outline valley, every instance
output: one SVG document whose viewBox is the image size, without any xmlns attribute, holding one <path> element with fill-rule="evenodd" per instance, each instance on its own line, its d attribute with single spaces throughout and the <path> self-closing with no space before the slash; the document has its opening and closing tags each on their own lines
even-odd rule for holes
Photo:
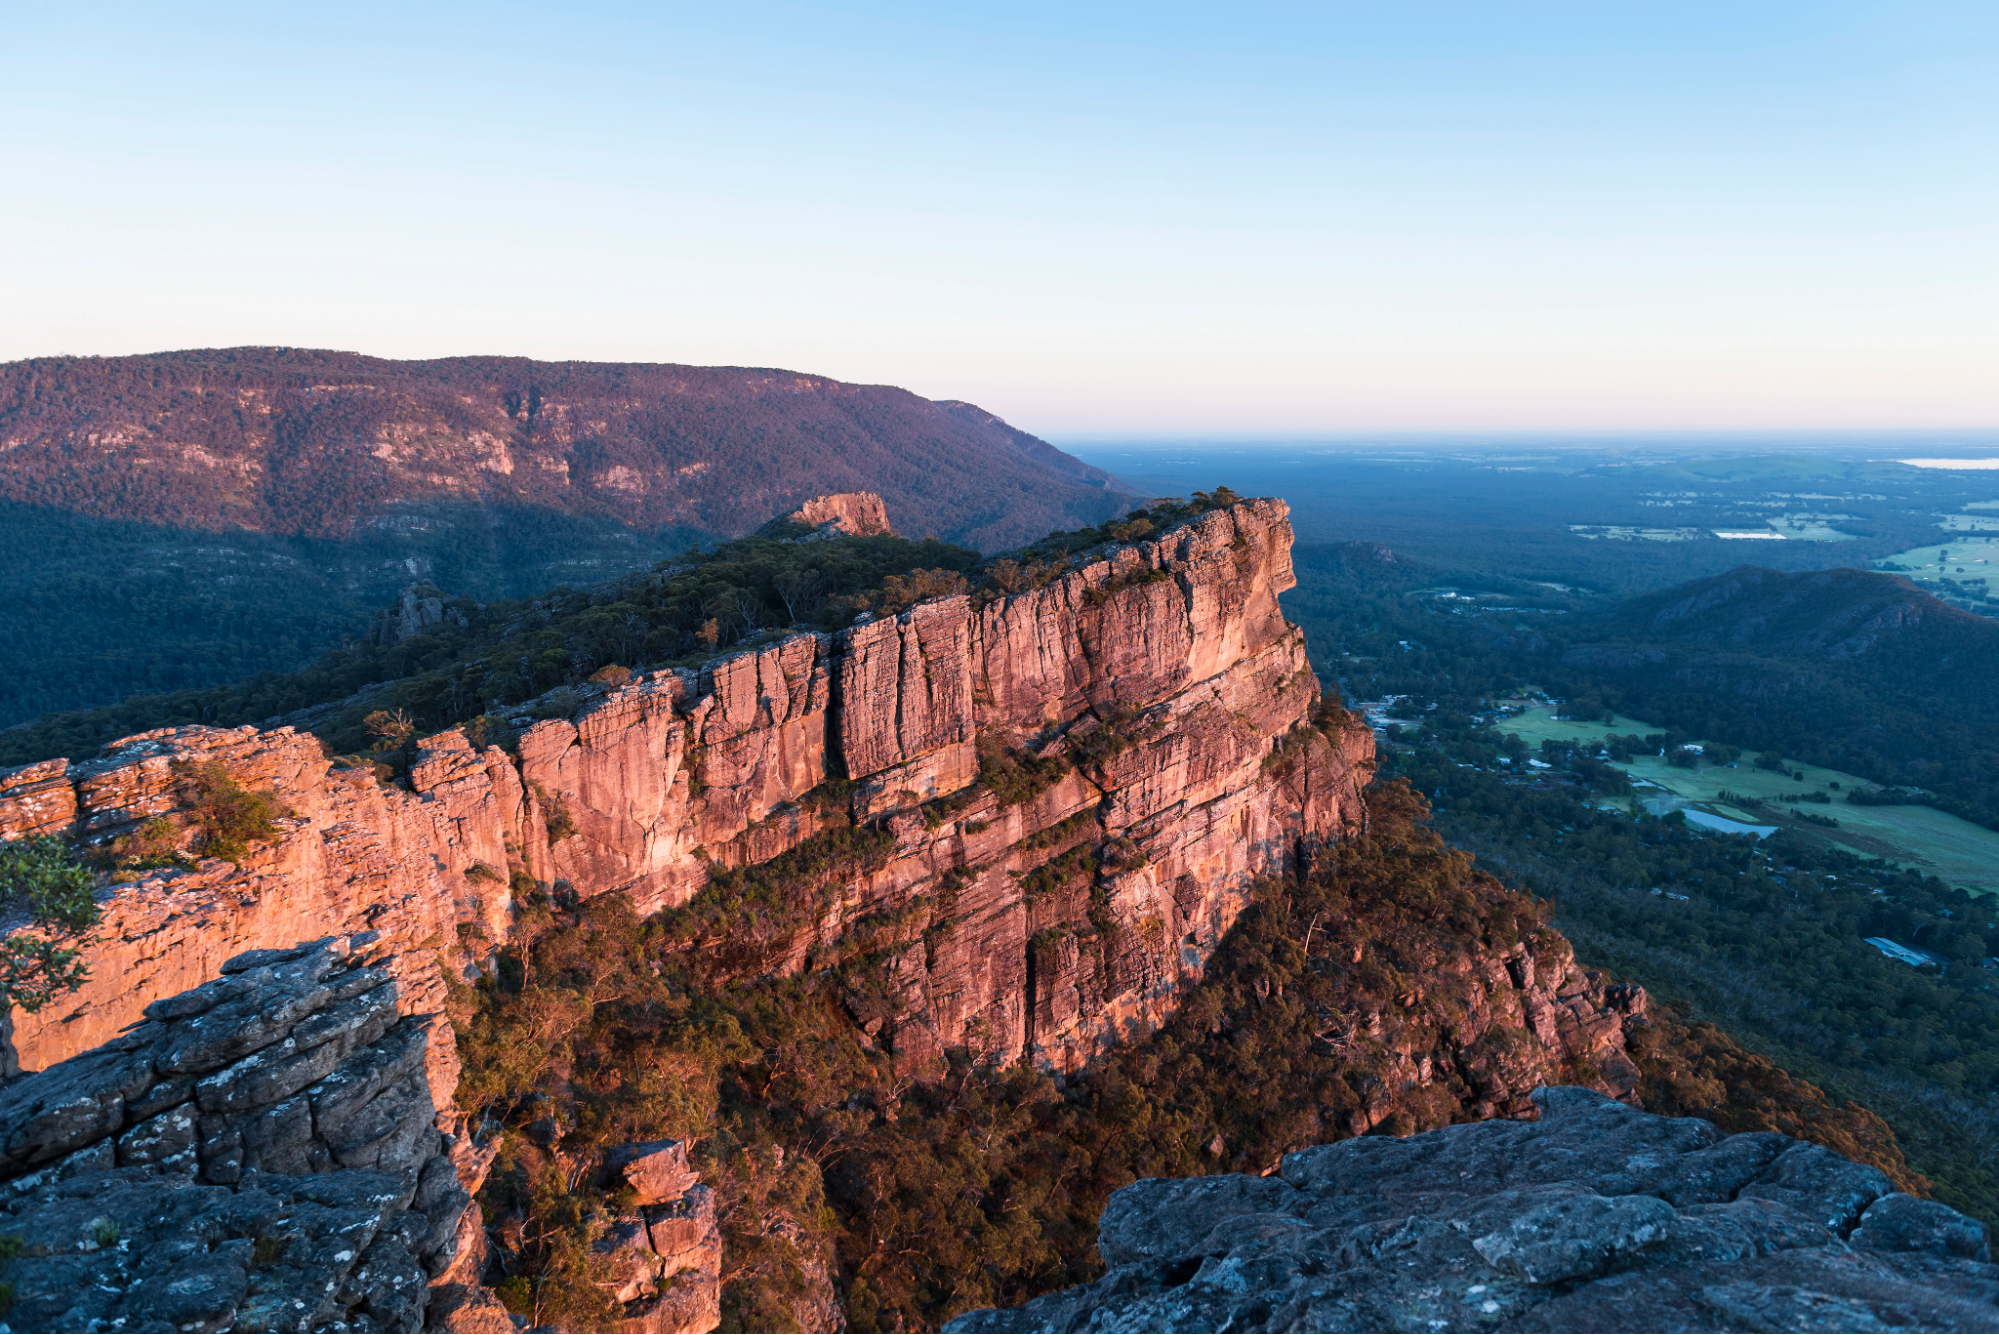
<svg viewBox="0 0 1999 1335">
<path fill-rule="evenodd" d="M 1303 1144 L 1527 1115 L 1536 1084 L 1585 1084 L 1632 1105 L 1811 1139 L 1976 1216 L 1997 1217 L 1999 998 L 1980 964 L 1999 944 L 1984 916 L 1999 837 L 1983 824 L 1987 623 L 1884 575 L 1723 568 L 1724 538 L 1644 544 L 1481 519 L 1486 472 L 1382 524 L 1477 557 L 1449 565 L 1374 541 L 1292 543 L 1332 517 L 1215 489 L 1114 512 L 1007 552 L 780 520 L 519 598 L 477 597 L 417 579 L 303 667 L 53 713 L 0 734 L 0 825 L 18 837 L 84 832 L 74 854 L 106 890 L 80 991 L 9 1019 L 6 1051 L 23 1072 L 69 1070 L 155 1002 L 328 927 L 365 928 L 421 1029 L 438 1122 L 481 1150 L 452 1170 L 484 1220 L 466 1291 L 433 1298 L 572 1324 L 661 1321 L 689 1300 L 729 1327 L 931 1328 L 973 1306 L 1017 1303 L 1099 1274 L 1095 1217 L 1132 1177 L 1264 1172 Z M 603 1295 L 608 1238 L 649 1227 L 597 1167 L 637 1146 L 677 1143 L 713 1204 L 712 1242 Z M 222 858 L 196 792 L 243 792 L 275 814 Z M 1666 764 L 1659 747 L 1778 748 L 1784 769 Z M 1819 547 L 1800 517 L 1853 513 L 1827 490 L 1775 514 L 1793 530 L 1758 552 Z M 1894 747 L 1825 727 L 1883 702 L 1901 711 Z M 1847 802 L 1912 779 L 1907 806 Z M 60 992 L 61 953 L 22 956 Z M 1956 734 L 1923 722 L 1954 691 Z M 200 1145 L 191 1172 L 234 1172 Z M 555 542 L 541 560 L 597 559 Z M 1893 940 L 1921 969 L 1866 943 Z"/>
<path fill-rule="evenodd" d="M 1768 832 L 1779 827 L 1868 858 L 1883 858 L 1980 895 L 1999 894 L 1999 833 L 1925 805 L 1870 806 L 1847 803 L 1845 794 L 1874 788 L 1868 781 L 1844 772 L 1787 760 L 1784 774 L 1756 767 L 1748 758 L 1726 765 L 1675 766 L 1653 753 L 1624 759 L 1602 758 L 1632 779 L 1635 799 L 1651 814 L 1662 816 L 1673 810 L 1703 811 Z M 1608 734 L 1664 737 L 1664 727 L 1619 716 L 1607 724 L 1558 718 L 1559 706 L 1539 705 L 1510 716 L 1496 724 L 1502 734 L 1523 738 L 1536 753 L 1546 740 L 1593 746 Z M 1818 825 L 1811 817 L 1836 819 L 1837 827 Z M 1726 740 L 1694 737 L 1692 745 Z"/>
</svg>

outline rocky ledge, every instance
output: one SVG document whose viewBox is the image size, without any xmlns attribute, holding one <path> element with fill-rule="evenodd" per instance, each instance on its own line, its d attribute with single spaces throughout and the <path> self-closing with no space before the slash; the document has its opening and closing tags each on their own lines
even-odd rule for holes
<svg viewBox="0 0 1999 1335">
<path fill-rule="evenodd" d="M 946 1331 L 1546 1331 L 1999 1330 L 1999 1278 L 1984 1226 L 1942 1205 L 1895 1192 L 1880 1172 L 1775 1132 L 1727 1135 L 1702 1119 L 1654 1117 L 1582 1088 L 1538 1089 L 1539 1121 L 1485 1121 L 1412 1136 L 1355 1138 L 1285 1156 L 1279 1176 L 1144 1180 L 1115 1194 L 1100 1221 L 1099 1249 L 1111 1270 L 1097 1282 L 1044 1297 L 1018 1309 L 973 1311 L 947 1324 Z"/>
<path fill-rule="evenodd" d="M 431 1025 L 397 1009 L 398 982 L 362 937 L 241 955 L 200 988 L 147 1005 L 143 1022 L 110 1043 L 0 1088 L 0 1233 L 20 1240 L 21 1250 L 0 1276 L 12 1288 L 11 1327 L 18 1330 L 414 1330 L 471 1294 L 482 1297 L 488 1320 L 445 1328 L 512 1330 L 503 1312 L 474 1287 L 486 1248 L 478 1211 L 464 1182 L 481 1178 L 492 1154 L 442 1130 L 427 1065 Z"/>
</svg>

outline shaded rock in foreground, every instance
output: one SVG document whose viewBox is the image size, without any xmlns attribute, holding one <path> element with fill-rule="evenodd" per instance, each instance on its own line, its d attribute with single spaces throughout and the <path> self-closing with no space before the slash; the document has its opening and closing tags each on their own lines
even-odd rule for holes
<svg viewBox="0 0 1999 1335">
<path fill-rule="evenodd" d="M 0 1087 L 0 1233 L 21 1239 L 21 1254 L 5 1266 L 12 1328 L 46 1330 L 421 1330 L 431 1284 L 476 1275 L 484 1239 L 460 1166 L 477 1182 L 491 1156 L 437 1126 L 452 1090 L 431 1085 L 431 1019 L 401 1014 L 390 960 L 356 952 L 365 935 L 239 955 L 203 986 L 148 1005 L 144 1020 L 111 1043 Z"/>
<path fill-rule="evenodd" d="M 1651 1116 L 1582 1088 L 1538 1089 L 1539 1122 L 1486 1121 L 1405 1138 L 1359 1137 L 1285 1156 L 1281 1177 L 1222 1176 L 1140 1182 L 1115 1194 L 1101 1219 L 1099 1249 L 1112 1269 L 1097 1282 L 1044 1297 L 1017 1309 L 972 1311 L 947 1324 L 946 1331 L 1379 1330 L 1999 1330 L 1999 1277 L 1983 1226 L 1938 1204 L 1895 1193 L 1879 1171 L 1774 1132 L 1727 1136 L 1705 1120 Z"/>
</svg>

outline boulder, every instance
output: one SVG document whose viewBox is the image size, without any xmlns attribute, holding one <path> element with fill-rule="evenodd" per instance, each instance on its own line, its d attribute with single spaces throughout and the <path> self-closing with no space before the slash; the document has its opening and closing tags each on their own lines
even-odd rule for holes
<svg viewBox="0 0 1999 1335">
<path fill-rule="evenodd" d="M 687 1145 L 681 1141 L 661 1140 L 617 1147 L 607 1153 L 605 1160 L 606 1168 L 616 1179 L 635 1193 L 634 1205 L 649 1206 L 680 1199 L 699 1179 L 689 1164 Z"/>
<path fill-rule="evenodd" d="M 495 1304 L 467 1288 L 484 1256 L 484 1236 L 459 1161 L 484 1169 L 491 1153 L 462 1148 L 436 1127 L 453 1090 L 433 1090 L 425 1075 L 431 1029 L 423 1018 L 400 1015 L 392 961 L 337 938 L 240 954 L 202 986 L 148 1004 L 144 1020 L 112 1042 L 0 1087 L 0 1233 L 27 1241 L 5 1276 L 14 1289 L 11 1327 L 38 1330 L 423 1329 L 433 1276 L 448 1276 L 463 1292 L 453 1329 L 514 1329 L 491 1323 Z"/>
</svg>

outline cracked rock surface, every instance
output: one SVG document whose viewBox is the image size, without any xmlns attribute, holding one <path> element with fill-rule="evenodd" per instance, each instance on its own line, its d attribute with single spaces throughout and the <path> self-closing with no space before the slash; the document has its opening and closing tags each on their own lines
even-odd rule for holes
<svg viewBox="0 0 1999 1335">
<path fill-rule="evenodd" d="M 1999 1277 L 1984 1226 L 1942 1205 L 1895 1192 L 1880 1172 L 1775 1132 L 1726 1135 L 1705 1120 L 1654 1117 L 1580 1087 L 1538 1089 L 1539 1121 L 1485 1121 L 1404 1138 L 1360 1137 L 1285 1156 L 1280 1176 L 1144 1180 L 1115 1194 L 1100 1221 L 1099 1247 L 1111 1270 L 1099 1280 L 1012 1309 L 971 1311 L 945 1326 L 952 1332 L 1103 1331 L 1516 1331 L 1999 1330 Z"/>
<path fill-rule="evenodd" d="M 461 1220 L 473 1206 L 451 1159 L 423 1067 L 428 1035 L 420 1018 L 398 1015 L 396 983 L 382 960 L 361 958 L 344 938 L 238 956 L 210 983 L 148 1005 L 145 1020 L 111 1043 L 0 1087 L 0 1233 L 22 1240 L 0 1279 L 13 1287 L 10 1328 L 47 1331 L 422 1330 L 430 1285 L 466 1245 Z"/>
</svg>

